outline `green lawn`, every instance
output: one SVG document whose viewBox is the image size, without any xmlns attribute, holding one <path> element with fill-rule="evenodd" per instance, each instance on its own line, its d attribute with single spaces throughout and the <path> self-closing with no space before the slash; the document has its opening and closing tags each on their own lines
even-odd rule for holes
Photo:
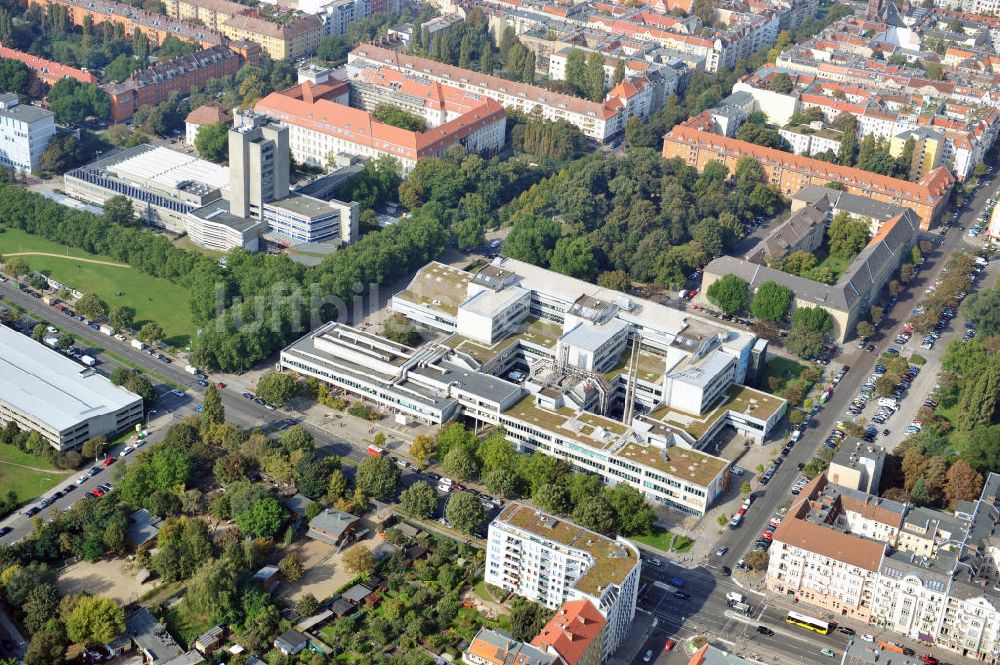
<svg viewBox="0 0 1000 665">
<path fill-rule="evenodd" d="M 764 386 L 769 385 L 768 379 L 773 376 L 779 378 L 781 383 L 775 392 L 780 392 L 790 380 L 798 378 L 807 366 L 792 360 L 777 356 L 772 356 L 767 362 L 765 369 Z"/>
<path fill-rule="evenodd" d="M 671 543 L 673 539 L 673 533 L 667 530 L 654 526 L 651 534 L 645 535 L 640 535 L 630 536 L 631 539 L 648 546 L 656 548 L 666 552 L 671 551 Z"/>
<path fill-rule="evenodd" d="M 194 327 L 188 303 L 188 291 L 166 280 L 150 276 L 134 268 L 111 266 L 73 261 L 74 257 L 110 261 L 107 257 L 87 253 L 60 245 L 16 229 L 0 228 L 0 255 L 24 251 L 47 252 L 63 255 L 59 257 L 39 256 L 24 256 L 30 269 L 40 271 L 58 281 L 82 292 L 95 292 L 111 306 L 120 305 L 131 311 L 138 328 L 146 321 L 155 321 L 161 325 L 165 333 L 167 344 L 183 349 L 188 343 Z"/>
<path fill-rule="evenodd" d="M 827 254 L 827 256 L 817 263 L 816 268 L 829 268 L 836 279 L 847 269 L 853 260 L 853 258 L 846 259 Z"/>
<path fill-rule="evenodd" d="M 202 634 L 214 625 L 208 617 L 199 617 L 187 611 L 185 603 L 182 601 L 173 607 L 164 617 L 165 624 L 169 631 L 183 646 L 188 647 Z"/>
<path fill-rule="evenodd" d="M 17 494 L 19 501 L 23 503 L 42 494 L 58 483 L 66 479 L 68 472 L 57 471 L 51 464 L 42 458 L 30 455 L 11 445 L 0 445 L 0 486 L 5 494 L 7 490 L 13 489 Z M 49 469 L 49 471 L 36 471 L 18 466 L 13 467 L 14 463 L 39 469 Z"/>
</svg>

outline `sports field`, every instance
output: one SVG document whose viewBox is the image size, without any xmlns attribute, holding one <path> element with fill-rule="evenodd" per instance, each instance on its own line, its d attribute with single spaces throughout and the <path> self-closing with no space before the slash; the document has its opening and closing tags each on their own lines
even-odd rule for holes
<svg viewBox="0 0 1000 665">
<path fill-rule="evenodd" d="M 188 304 L 188 291 L 166 280 L 150 276 L 132 267 L 118 265 L 111 259 L 60 245 L 17 229 L 0 227 L 0 256 L 24 252 L 29 253 L 22 257 L 31 269 L 39 271 L 66 285 L 83 292 L 94 292 L 111 306 L 122 306 L 131 311 L 138 329 L 146 321 L 156 321 L 164 330 L 166 343 L 179 348 L 185 347 L 194 328 Z M 107 262 L 111 265 L 74 260 L 78 258 Z M 31 252 L 48 253 L 54 256 L 30 255 Z"/>
<path fill-rule="evenodd" d="M 0 486 L 5 494 L 8 489 L 14 489 L 21 504 L 44 493 L 50 488 L 68 477 L 70 472 L 58 471 L 44 459 L 30 455 L 11 445 L 0 444 Z"/>
</svg>

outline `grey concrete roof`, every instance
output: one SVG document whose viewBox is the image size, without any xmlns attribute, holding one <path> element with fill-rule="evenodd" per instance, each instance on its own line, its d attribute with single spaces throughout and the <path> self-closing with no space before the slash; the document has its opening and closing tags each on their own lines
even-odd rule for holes
<svg viewBox="0 0 1000 665">
<path fill-rule="evenodd" d="M 126 618 L 126 629 L 132 640 L 146 655 L 148 662 L 155 664 L 164 664 L 184 653 L 174 638 L 146 607 L 141 607 Z"/>
<path fill-rule="evenodd" d="M 54 117 L 54 113 L 45 109 L 29 104 L 19 104 L 11 108 L 5 109 L 0 109 L 0 116 L 27 123 L 32 123 L 50 117 Z"/>
<path fill-rule="evenodd" d="M 798 299 L 844 312 L 851 311 L 855 303 L 873 292 L 879 284 L 875 284 L 883 266 L 890 263 L 894 265 L 900 262 L 900 253 L 906 251 L 919 232 L 919 219 L 912 210 L 906 209 L 899 215 L 899 221 L 879 234 L 854 260 L 835 285 L 831 286 L 737 258 L 725 256 L 713 260 L 705 268 L 705 273 L 716 275 L 734 274 L 748 282 L 753 291 L 765 281 L 773 281 L 792 290 Z"/>
<path fill-rule="evenodd" d="M 227 226 L 239 232 L 244 232 L 258 227 L 261 232 L 267 229 L 267 225 L 259 220 L 241 217 L 231 214 L 229 201 L 219 198 L 208 204 L 189 213 L 201 219 L 215 223 Z"/>
<path fill-rule="evenodd" d="M 292 651 L 305 645 L 308 641 L 304 635 L 290 628 L 275 639 L 275 645 L 282 645 L 287 651 Z"/>
<path fill-rule="evenodd" d="M 358 522 L 358 517 L 351 514 L 328 508 L 314 517 L 309 523 L 309 535 L 315 539 L 335 545 L 336 543 L 350 527 Z M 332 538 L 335 542 L 330 542 L 327 538 Z"/>
<path fill-rule="evenodd" d="M 458 365 L 445 361 L 440 361 L 434 366 L 418 366 L 409 370 L 410 374 L 426 376 L 434 380 L 450 384 L 454 383 L 463 390 L 474 394 L 488 401 L 504 404 L 514 401 L 521 395 L 522 388 L 518 385 L 500 378 L 479 372 L 468 370 Z"/>
<path fill-rule="evenodd" d="M 66 430 L 84 421 L 99 415 L 112 414 L 141 400 L 139 396 L 115 384 L 92 368 L 83 367 L 68 357 L 5 326 L 0 326 L 0 401 L 9 405 L 58 431 Z"/>
<path fill-rule="evenodd" d="M 828 200 L 832 211 L 845 211 L 853 215 L 886 221 L 902 212 L 906 208 L 896 204 L 879 201 L 866 197 L 819 185 L 810 185 L 801 189 L 793 196 L 794 200 L 802 201 L 813 205 L 825 196 Z"/>
<path fill-rule="evenodd" d="M 160 529 L 160 524 L 162 520 L 158 517 L 149 513 L 145 508 L 130 515 L 128 519 L 128 527 L 126 531 L 127 540 L 135 546 L 143 545 L 157 536 Z"/>
</svg>

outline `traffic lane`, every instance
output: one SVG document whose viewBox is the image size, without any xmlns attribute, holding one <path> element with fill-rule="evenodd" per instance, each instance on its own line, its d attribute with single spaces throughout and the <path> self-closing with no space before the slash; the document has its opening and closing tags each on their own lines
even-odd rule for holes
<svg viewBox="0 0 1000 665">
<path fill-rule="evenodd" d="M 128 344 L 94 330 L 81 322 L 46 305 L 37 299 L 11 286 L 9 281 L 1 295 L 29 311 L 29 316 L 34 320 L 38 320 L 54 326 L 61 331 L 71 333 L 80 344 L 88 344 L 93 348 L 103 348 L 136 364 L 151 372 L 155 372 L 176 383 L 189 387 L 197 386 L 195 378 L 173 363 L 165 363 L 133 348 Z M 113 358 L 102 361 L 112 363 Z"/>
</svg>

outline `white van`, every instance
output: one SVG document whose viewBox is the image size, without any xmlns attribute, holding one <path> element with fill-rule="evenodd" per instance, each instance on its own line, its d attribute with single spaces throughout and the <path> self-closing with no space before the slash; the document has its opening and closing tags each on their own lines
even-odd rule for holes
<svg viewBox="0 0 1000 665">
<path fill-rule="evenodd" d="M 878 400 L 878 406 L 889 408 L 894 411 L 898 410 L 899 406 L 897 400 L 887 397 L 883 397 Z"/>
<path fill-rule="evenodd" d="M 732 602 L 737 603 L 743 602 L 744 596 L 737 592 L 732 591 L 728 592 L 726 596 L 727 600 Z"/>
</svg>

